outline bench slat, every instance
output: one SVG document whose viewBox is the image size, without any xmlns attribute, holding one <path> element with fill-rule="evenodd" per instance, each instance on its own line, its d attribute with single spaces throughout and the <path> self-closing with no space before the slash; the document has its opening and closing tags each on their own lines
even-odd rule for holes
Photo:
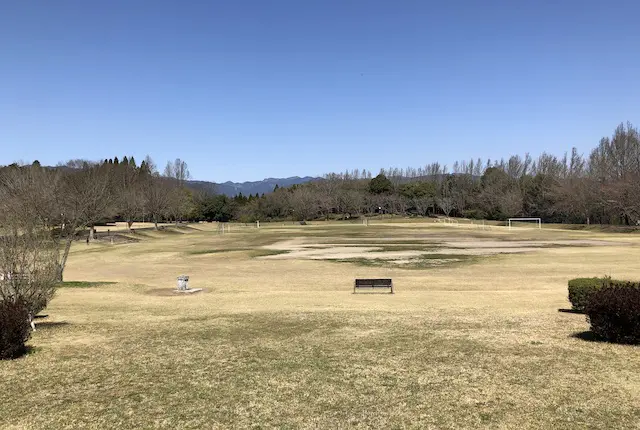
<svg viewBox="0 0 640 430">
<path fill-rule="evenodd" d="M 354 292 L 359 288 L 369 288 L 373 289 L 378 288 L 390 288 L 392 293 L 394 293 L 392 279 L 386 278 L 381 278 L 379 279 L 355 279 L 354 286 Z"/>
</svg>

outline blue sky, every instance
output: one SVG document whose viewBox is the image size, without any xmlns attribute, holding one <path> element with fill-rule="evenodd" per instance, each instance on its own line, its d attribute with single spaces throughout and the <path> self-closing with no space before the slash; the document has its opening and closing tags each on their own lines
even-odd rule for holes
<svg viewBox="0 0 640 430">
<path fill-rule="evenodd" d="M 161 1 L 119 0 L 101 1 L 36 0 L 0 2 L 0 164 L 38 159 L 45 165 L 72 158 L 101 159 L 132 154 L 139 160 L 149 153 L 160 166 L 177 156 L 187 161 L 194 179 L 221 181 L 318 174 L 356 168 L 377 171 L 381 166 L 417 167 L 436 160 L 450 165 L 455 159 L 496 158 L 515 153 L 563 152 L 575 146 L 586 153 L 622 121 L 639 122 L 640 97 L 637 19 L 640 13 L 639 1 L 541 0 L 535 1 L 489 0 L 413 1 L 347 0 Z"/>
</svg>

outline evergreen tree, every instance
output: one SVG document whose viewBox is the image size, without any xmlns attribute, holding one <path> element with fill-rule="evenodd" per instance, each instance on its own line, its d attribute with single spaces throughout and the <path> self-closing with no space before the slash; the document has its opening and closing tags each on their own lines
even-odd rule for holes
<svg viewBox="0 0 640 430">
<path fill-rule="evenodd" d="M 140 174 L 143 175 L 150 175 L 151 171 L 150 173 L 148 166 L 144 160 L 143 160 L 140 166 Z"/>
<path fill-rule="evenodd" d="M 369 191 L 373 194 L 384 194 L 388 193 L 392 190 L 393 186 L 390 180 L 382 173 L 381 173 L 371 180 L 369 184 Z"/>
<path fill-rule="evenodd" d="M 129 161 L 127 156 L 126 155 L 123 157 L 122 164 L 126 166 L 130 165 L 129 164 Z"/>
<path fill-rule="evenodd" d="M 115 165 L 119 165 L 119 161 L 117 155 L 115 158 L 114 156 L 113 163 Z"/>
<path fill-rule="evenodd" d="M 135 168 L 137 167 L 136 162 L 133 156 L 132 155 L 129 159 L 129 164 L 130 166 Z"/>
</svg>

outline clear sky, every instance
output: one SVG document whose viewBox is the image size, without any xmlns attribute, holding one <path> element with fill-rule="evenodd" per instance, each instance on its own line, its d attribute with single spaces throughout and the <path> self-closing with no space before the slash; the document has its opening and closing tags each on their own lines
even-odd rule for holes
<svg viewBox="0 0 640 430">
<path fill-rule="evenodd" d="M 148 153 L 161 165 L 177 156 L 187 161 L 194 179 L 239 181 L 367 168 L 375 173 L 380 167 L 417 167 L 433 161 L 450 164 L 457 159 L 500 157 L 529 151 L 534 156 L 544 151 L 560 154 L 574 146 L 586 153 L 622 121 L 640 122 L 640 68 L 638 20 L 640 1 L 562 0 L 397 0 L 237 0 L 211 1 L 121 0 L 97 1 L 41 0 L 19 1 L 0 0 L 0 164 L 38 159 L 45 165 L 72 158 L 101 159 L 133 154 L 139 162 Z"/>
</svg>

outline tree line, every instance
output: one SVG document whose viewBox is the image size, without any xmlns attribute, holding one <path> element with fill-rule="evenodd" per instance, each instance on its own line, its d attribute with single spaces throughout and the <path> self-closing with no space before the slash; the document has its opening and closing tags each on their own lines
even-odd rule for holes
<svg viewBox="0 0 640 430">
<path fill-rule="evenodd" d="M 571 223 L 589 223 L 635 225 L 640 219 L 640 140 L 638 130 L 630 123 L 618 125 L 611 137 L 603 137 L 595 148 L 585 157 L 574 148 L 560 157 L 545 152 L 535 159 L 528 154 L 512 156 L 502 160 L 474 160 L 455 162 L 451 169 L 436 162 L 420 168 L 397 168 L 383 169 L 373 179 L 370 172 L 357 170 L 325 175 L 321 180 L 274 191 L 258 198 L 246 198 L 239 196 L 233 199 L 219 197 L 217 217 L 244 221 L 288 219 L 304 220 L 320 218 L 349 218 L 381 213 L 422 216 L 441 215 L 496 220 L 502 220 L 512 217 L 540 217 L 546 222 Z M 205 213 L 196 211 L 193 218 L 206 219 Z"/>
<path fill-rule="evenodd" d="M 193 198 L 191 192 L 186 188 L 189 172 L 186 162 L 179 159 L 167 164 L 161 175 L 152 159 L 148 157 L 138 166 L 133 158 L 124 157 L 121 163 L 117 158 L 96 162 L 73 160 L 55 167 L 43 167 L 36 161 L 29 165 L 14 164 L 0 168 L 0 228 L 4 234 L 4 241 L 11 237 L 10 232 L 15 231 L 15 238 L 24 231 L 47 232 L 48 237 L 63 245 L 58 257 L 58 278 L 62 279 L 62 273 L 65 267 L 72 241 L 86 233 L 88 241 L 94 240 L 95 225 L 112 221 L 124 221 L 130 229 L 134 222 L 143 221 L 153 222 L 157 228 L 159 222 L 170 220 L 178 222 L 189 217 L 192 211 Z M 7 273 L 19 272 L 8 267 Z"/>
</svg>

